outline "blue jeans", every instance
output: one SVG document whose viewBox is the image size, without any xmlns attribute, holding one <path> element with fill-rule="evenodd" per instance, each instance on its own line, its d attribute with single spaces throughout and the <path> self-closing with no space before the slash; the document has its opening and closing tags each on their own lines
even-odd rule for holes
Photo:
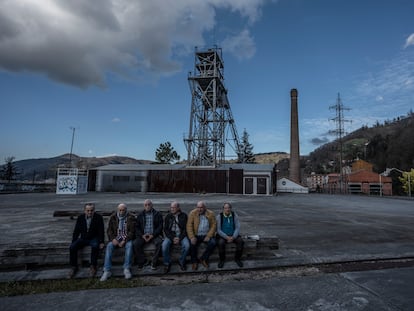
<svg viewBox="0 0 414 311">
<path fill-rule="evenodd" d="M 112 241 L 107 244 L 105 255 L 104 266 L 104 271 L 110 271 L 112 266 L 112 257 L 113 251 L 117 246 L 113 245 Z M 124 269 L 129 269 L 131 265 L 132 258 L 133 246 L 131 239 L 130 241 L 126 242 L 125 247 L 124 265 L 123 266 Z"/>
<path fill-rule="evenodd" d="M 171 259 L 170 252 L 171 246 L 173 242 L 168 238 L 166 237 L 163 242 L 162 245 L 162 251 L 163 261 L 164 265 L 168 265 L 171 264 Z M 190 247 L 190 243 L 187 237 L 185 237 L 180 241 L 181 249 L 181 254 L 179 260 L 180 265 L 184 265 L 186 261 L 186 257 L 189 251 Z"/>
</svg>

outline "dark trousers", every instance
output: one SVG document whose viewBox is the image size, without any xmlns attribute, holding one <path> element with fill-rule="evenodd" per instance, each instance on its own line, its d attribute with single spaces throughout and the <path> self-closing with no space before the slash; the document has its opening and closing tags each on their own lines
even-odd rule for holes
<svg viewBox="0 0 414 311">
<path fill-rule="evenodd" d="M 218 248 L 219 254 L 219 260 L 221 261 L 225 261 L 226 254 L 225 253 L 225 248 L 226 244 L 229 244 L 226 240 L 219 236 L 217 239 Z M 239 236 L 231 243 L 235 243 L 236 245 L 235 257 L 234 259 L 236 260 L 240 260 L 242 255 L 244 244 L 244 243 L 243 239 Z"/>
<path fill-rule="evenodd" d="M 78 251 L 86 246 L 91 246 L 91 253 L 90 264 L 96 267 L 99 254 L 99 243 L 98 239 L 90 239 L 90 240 L 79 238 L 71 243 L 69 250 L 70 252 L 70 265 L 73 267 L 77 267 L 78 263 Z"/>
<path fill-rule="evenodd" d="M 139 266 L 144 264 L 145 262 L 144 246 L 149 243 L 154 243 L 155 247 L 155 251 L 152 258 L 152 264 L 155 265 L 157 264 L 161 251 L 162 239 L 159 235 L 151 240 L 151 241 L 147 242 L 140 236 L 134 240 L 134 250 L 136 261 Z"/>
<path fill-rule="evenodd" d="M 194 246 L 191 242 L 190 246 L 191 262 L 193 263 L 197 263 L 198 261 L 198 248 L 201 243 L 206 243 L 207 245 L 205 250 L 199 260 L 203 260 L 208 261 L 208 260 L 214 249 L 216 245 L 216 241 L 215 238 L 211 238 L 208 242 L 204 242 L 204 240 L 205 236 L 196 236 L 197 240 L 196 244 Z"/>
</svg>

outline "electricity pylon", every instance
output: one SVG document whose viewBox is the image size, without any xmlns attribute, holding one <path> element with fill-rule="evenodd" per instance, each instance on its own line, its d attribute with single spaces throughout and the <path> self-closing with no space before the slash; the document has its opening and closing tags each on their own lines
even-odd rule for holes
<svg viewBox="0 0 414 311">
<path fill-rule="evenodd" d="M 339 92 L 336 103 L 336 104 L 329 107 L 331 109 L 335 109 L 336 113 L 335 117 L 331 119 L 336 123 L 336 129 L 328 132 L 331 134 L 336 135 L 339 146 L 339 170 L 340 178 L 339 183 L 340 189 L 340 193 L 344 193 L 344 189 L 343 184 L 344 184 L 343 171 L 342 164 L 343 166 L 343 137 L 346 133 L 344 129 L 344 123 L 352 121 L 344 119 L 344 111 L 348 111 L 351 109 L 344 106 L 341 100 Z"/>
</svg>

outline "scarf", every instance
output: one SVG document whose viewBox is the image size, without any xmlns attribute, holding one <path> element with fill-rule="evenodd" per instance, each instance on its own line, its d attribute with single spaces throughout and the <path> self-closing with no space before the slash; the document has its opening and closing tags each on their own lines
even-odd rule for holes
<svg viewBox="0 0 414 311">
<path fill-rule="evenodd" d="M 125 239 L 126 237 L 126 227 L 127 213 L 124 214 L 124 216 L 121 216 L 119 212 L 117 212 L 118 222 L 118 238 Z"/>
</svg>

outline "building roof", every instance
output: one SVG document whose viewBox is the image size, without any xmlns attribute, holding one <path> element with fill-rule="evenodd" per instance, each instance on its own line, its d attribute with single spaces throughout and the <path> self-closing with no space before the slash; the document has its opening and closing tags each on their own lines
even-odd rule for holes
<svg viewBox="0 0 414 311">
<path fill-rule="evenodd" d="M 220 170 L 237 169 L 241 169 L 247 171 L 264 171 L 268 172 L 273 170 L 275 166 L 274 164 L 262 164 L 240 163 L 235 163 L 233 164 L 223 164 L 216 168 L 212 167 L 202 167 L 196 166 L 188 167 L 184 164 L 110 164 L 102 166 L 95 168 L 95 170 L 106 171 L 136 171 L 159 170 L 180 170 L 187 169 L 210 170 Z"/>
<path fill-rule="evenodd" d="M 275 164 L 264 164 L 244 163 L 234 163 L 232 164 L 223 164 L 219 167 L 225 169 L 241 169 L 249 171 L 271 171 L 275 168 Z"/>
<path fill-rule="evenodd" d="M 107 171 L 133 171 L 154 170 L 176 170 L 181 169 L 186 166 L 182 164 L 109 164 L 107 165 L 106 165 L 95 168 L 96 170 Z"/>
<path fill-rule="evenodd" d="M 379 183 L 381 178 L 382 183 L 388 182 L 392 182 L 392 178 L 391 177 L 381 176 L 377 173 L 365 170 L 358 170 L 360 171 L 350 173 L 348 176 L 348 182 L 360 182 Z"/>
</svg>

